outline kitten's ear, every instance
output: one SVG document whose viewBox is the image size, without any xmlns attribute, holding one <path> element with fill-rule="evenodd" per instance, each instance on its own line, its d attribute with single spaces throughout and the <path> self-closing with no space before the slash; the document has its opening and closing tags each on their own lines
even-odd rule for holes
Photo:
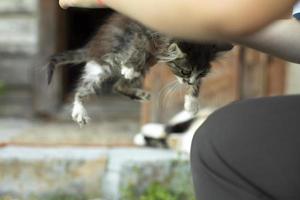
<svg viewBox="0 0 300 200">
<path fill-rule="evenodd" d="M 174 52 L 174 53 L 176 56 L 176 58 L 184 58 L 184 54 L 181 50 L 176 43 L 172 43 L 168 48 L 169 53 L 170 52 Z"/>
<path fill-rule="evenodd" d="M 184 54 L 180 49 L 176 43 L 172 43 L 168 48 L 166 52 L 162 54 L 158 57 L 161 63 L 162 62 L 170 62 L 180 58 L 184 58 L 185 56 Z"/>
<path fill-rule="evenodd" d="M 219 44 L 215 44 L 214 47 L 216 52 L 223 52 L 232 50 L 234 47 L 235 46 L 229 43 L 217 43 Z"/>
</svg>

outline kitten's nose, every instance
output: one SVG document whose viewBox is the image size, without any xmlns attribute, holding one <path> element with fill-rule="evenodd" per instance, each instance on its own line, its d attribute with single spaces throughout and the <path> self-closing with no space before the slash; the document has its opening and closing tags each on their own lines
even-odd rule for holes
<svg viewBox="0 0 300 200">
<path fill-rule="evenodd" d="M 192 77 L 192 78 L 186 80 L 187 84 L 190 85 L 194 85 L 196 83 L 196 79 Z"/>
<path fill-rule="evenodd" d="M 188 83 L 186 84 L 190 85 L 194 85 L 195 82 L 190 80 L 186 82 Z"/>
<path fill-rule="evenodd" d="M 183 82 L 189 85 L 190 85 L 190 80 L 188 79 L 183 79 Z"/>
</svg>

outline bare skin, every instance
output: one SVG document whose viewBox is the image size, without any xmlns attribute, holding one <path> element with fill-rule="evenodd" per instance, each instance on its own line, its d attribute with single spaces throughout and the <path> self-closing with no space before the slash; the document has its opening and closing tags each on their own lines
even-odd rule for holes
<svg viewBox="0 0 300 200">
<path fill-rule="evenodd" d="M 297 52 L 300 52 L 300 41 L 297 36 L 300 34 L 300 23 L 295 20 L 284 20 L 276 21 L 290 11 L 297 0 L 199 0 L 153 0 L 149 1 L 143 0 L 105 0 L 105 6 L 109 7 L 115 10 L 133 18 L 150 27 L 159 31 L 173 36 L 191 40 L 204 41 L 230 40 L 285 59 L 294 62 L 300 63 L 300 57 Z M 87 7 L 104 7 L 95 0 L 60 0 L 60 5 L 65 8 L 70 6 Z"/>
<path fill-rule="evenodd" d="M 294 19 L 288 19 L 286 20 L 279 20 L 275 22 L 261 30 L 247 37 L 238 37 L 233 40 L 235 42 L 261 51 L 281 58 L 294 63 L 300 63 L 300 42 L 299 38 L 300 32 L 300 22 Z"/>
</svg>

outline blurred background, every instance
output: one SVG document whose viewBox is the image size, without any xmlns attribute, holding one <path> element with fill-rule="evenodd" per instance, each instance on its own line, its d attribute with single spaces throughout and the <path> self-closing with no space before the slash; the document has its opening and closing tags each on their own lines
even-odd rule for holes
<svg viewBox="0 0 300 200">
<path fill-rule="evenodd" d="M 92 120 L 91 124 L 81 129 L 71 121 L 70 115 L 74 89 L 82 70 L 82 66 L 64 67 L 56 71 L 53 83 L 47 87 L 45 65 L 49 56 L 54 53 L 83 46 L 91 37 L 111 12 L 107 9 L 95 10 L 76 9 L 62 10 L 58 7 L 58 2 L 51 0 L 0 0 L 0 199 L 62 199 L 145 200 L 180 200 L 193 199 L 193 195 L 188 160 L 188 155 L 172 150 L 141 148 L 134 147 L 133 138 L 145 123 L 166 123 L 183 108 L 183 88 L 170 92 L 170 84 L 175 79 L 168 69 L 162 66 L 155 66 L 147 77 L 144 87 L 152 93 L 152 101 L 142 104 L 132 101 L 111 92 L 109 82 L 98 98 L 93 96 L 86 104 Z M 237 100 L 258 97 L 300 93 L 300 66 L 295 65 L 250 49 L 238 46 L 231 52 L 223 55 L 214 63 L 212 71 L 204 80 L 200 100 L 202 108 L 215 109 Z"/>
</svg>

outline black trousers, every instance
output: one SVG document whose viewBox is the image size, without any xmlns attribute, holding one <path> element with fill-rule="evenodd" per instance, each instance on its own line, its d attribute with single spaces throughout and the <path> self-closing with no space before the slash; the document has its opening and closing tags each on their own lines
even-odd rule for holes
<svg viewBox="0 0 300 200">
<path fill-rule="evenodd" d="M 192 172 L 197 200 L 300 200 L 300 96 L 288 96 L 284 97 L 263 98 L 243 101 L 234 103 L 219 110 L 210 116 L 208 120 L 200 127 L 194 137 L 192 145 L 191 156 Z"/>
</svg>

